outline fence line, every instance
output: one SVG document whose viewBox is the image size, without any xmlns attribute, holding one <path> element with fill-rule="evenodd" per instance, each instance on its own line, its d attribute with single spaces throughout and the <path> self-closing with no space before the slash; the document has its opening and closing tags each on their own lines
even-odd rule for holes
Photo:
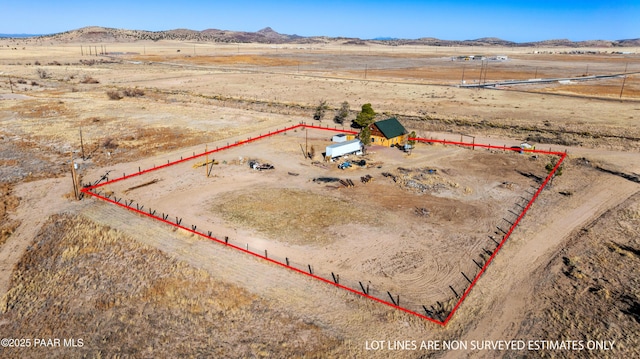
<svg viewBox="0 0 640 359">
<path fill-rule="evenodd" d="M 243 140 L 197 154 L 172 162 L 144 170 L 138 167 L 138 171 L 109 181 L 107 172 L 100 180 L 81 189 L 84 193 L 127 209 L 144 216 L 157 220 L 211 240 L 220 244 L 246 253 L 348 291 L 417 316 L 443 326 L 447 324 L 507 240 L 565 159 L 566 153 L 536 150 L 526 150 L 480 144 L 421 138 L 412 138 L 408 139 L 426 143 L 436 143 L 456 145 L 464 147 L 481 148 L 556 155 L 560 156 L 560 160 L 533 194 L 528 192 L 531 198 L 521 197 L 527 204 L 515 203 L 517 207 L 515 211 L 507 210 L 509 219 L 502 217 L 503 224 L 498 224 L 496 233 L 502 237 L 498 242 L 493 235 L 489 235 L 490 242 L 485 240 L 485 246 L 492 249 L 483 248 L 478 259 L 473 258 L 461 272 L 461 276 L 448 285 L 454 296 L 444 303 L 436 300 L 436 304 L 416 304 L 395 293 L 395 297 L 389 292 L 363 285 L 363 282 L 347 278 L 341 278 L 337 272 L 316 274 L 311 264 L 298 263 L 287 257 L 283 258 L 277 255 L 269 255 L 266 248 L 255 251 L 247 242 L 245 246 L 226 237 L 222 240 L 212 235 L 211 231 L 198 230 L 196 225 L 182 225 L 182 217 L 175 217 L 175 221 L 169 221 L 169 214 L 156 215 L 156 211 L 139 204 L 133 205 L 133 200 L 128 202 L 108 194 L 102 195 L 99 188 L 109 184 L 145 174 L 160 169 L 263 139 L 271 136 L 300 128 L 307 128 L 355 134 L 355 131 L 341 129 L 318 125 L 309 125 L 301 121 L 299 124 Z M 451 302 L 455 303 L 450 311 L 446 306 Z M 385 293 L 391 301 L 382 298 L 386 298 Z M 99 183 L 105 179 L 105 183 Z"/>
</svg>

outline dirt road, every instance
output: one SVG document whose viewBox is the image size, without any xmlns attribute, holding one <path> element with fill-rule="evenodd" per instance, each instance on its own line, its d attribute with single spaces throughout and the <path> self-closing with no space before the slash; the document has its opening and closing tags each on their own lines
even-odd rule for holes
<svg viewBox="0 0 640 359">
<path fill-rule="evenodd" d="M 474 323 L 468 323 L 469 330 L 460 340 L 509 340 L 534 338 L 515 338 L 514 335 L 525 314 L 533 309 L 527 307 L 530 298 L 536 295 L 530 283 L 536 280 L 530 276 L 538 267 L 546 265 L 549 258 L 562 249 L 572 232 L 577 231 L 599 217 L 606 211 L 618 205 L 640 190 L 640 185 L 611 175 L 589 185 L 585 192 L 587 196 L 573 199 L 570 203 L 566 203 L 556 210 L 553 217 L 549 217 L 546 223 L 537 222 L 534 218 L 526 218 L 527 225 L 515 232 L 510 242 L 505 246 L 500 254 L 463 305 L 457 317 L 451 323 L 463 321 L 462 317 L 471 314 L 471 308 L 479 305 L 481 308 L 474 319 Z M 540 217 L 541 206 L 536 206 L 531 217 Z M 477 353 L 481 357 L 495 357 L 495 352 Z M 445 357 L 456 358 L 458 353 L 452 352 Z"/>
</svg>

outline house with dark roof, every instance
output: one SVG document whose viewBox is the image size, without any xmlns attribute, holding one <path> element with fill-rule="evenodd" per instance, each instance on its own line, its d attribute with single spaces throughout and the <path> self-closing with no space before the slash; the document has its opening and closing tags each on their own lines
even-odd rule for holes
<svg viewBox="0 0 640 359">
<path fill-rule="evenodd" d="M 408 132 L 398 120 L 394 117 L 388 119 L 376 122 L 370 125 L 371 135 L 371 144 L 375 145 L 391 147 L 399 144 L 404 145 L 408 139 Z"/>
</svg>

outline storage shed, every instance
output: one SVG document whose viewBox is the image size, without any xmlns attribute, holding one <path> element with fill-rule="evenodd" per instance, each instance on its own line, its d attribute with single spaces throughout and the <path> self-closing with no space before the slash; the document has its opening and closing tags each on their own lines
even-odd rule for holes
<svg viewBox="0 0 640 359">
<path fill-rule="evenodd" d="M 355 135 L 351 134 L 340 133 L 333 136 L 332 137 L 332 142 L 344 142 L 355 139 Z"/>
</svg>

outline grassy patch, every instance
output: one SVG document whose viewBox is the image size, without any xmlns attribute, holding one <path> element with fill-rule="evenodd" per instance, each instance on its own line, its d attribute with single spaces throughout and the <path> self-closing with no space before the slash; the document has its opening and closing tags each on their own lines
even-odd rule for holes
<svg viewBox="0 0 640 359">
<path fill-rule="evenodd" d="M 213 210 L 222 214 L 225 219 L 234 223 L 249 227 L 274 239 L 296 244 L 326 244 L 335 240 L 331 233 L 331 227 L 355 223 L 374 223 L 374 217 L 364 209 L 351 202 L 345 200 L 301 190 L 268 188 L 239 192 L 233 192 L 220 197 L 213 206 Z"/>
</svg>

